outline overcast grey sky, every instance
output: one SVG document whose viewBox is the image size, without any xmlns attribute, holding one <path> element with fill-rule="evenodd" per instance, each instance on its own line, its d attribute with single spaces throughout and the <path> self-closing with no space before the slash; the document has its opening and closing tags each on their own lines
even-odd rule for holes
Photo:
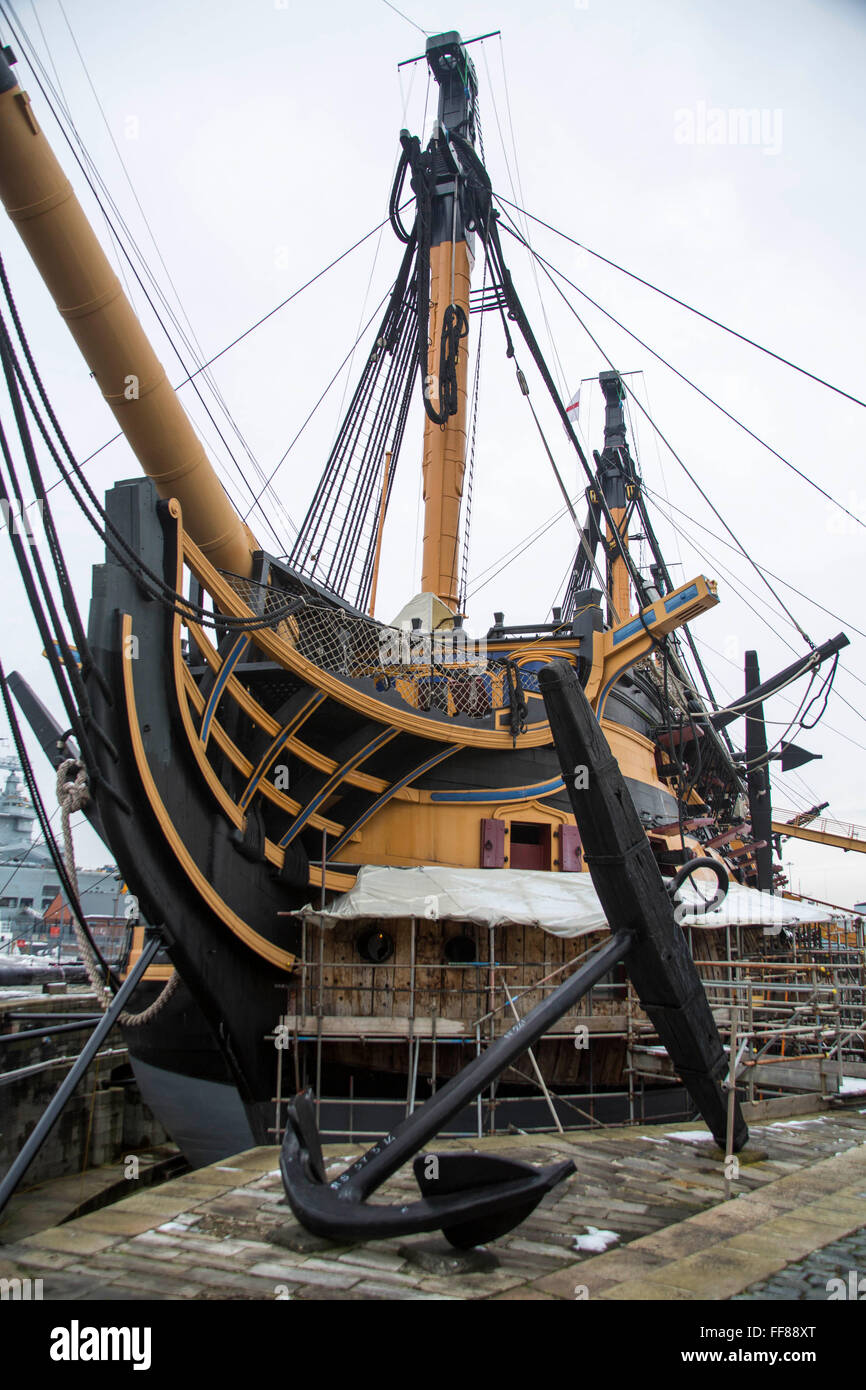
<svg viewBox="0 0 866 1390">
<path fill-rule="evenodd" d="M 399 8 L 426 31 L 458 28 L 465 38 L 499 28 L 503 36 L 474 47 L 487 161 L 495 189 L 572 236 L 860 397 L 866 390 L 862 238 L 866 5 L 850 0 L 728 0 L 542 0 L 450 5 L 404 0 Z M 19 0 L 15 10 L 61 86 L 80 133 L 163 284 L 167 282 L 82 66 L 82 57 L 163 259 L 205 354 L 211 356 L 385 216 L 401 125 L 427 138 L 433 106 L 424 63 L 397 72 L 397 62 L 423 52 L 424 35 L 379 0 L 335 0 L 327 6 L 257 0 L 153 0 L 147 7 L 96 0 Z M 799 740 L 824 759 L 777 783 L 777 805 L 830 800 L 832 814 L 866 824 L 864 686 L 866 663 L 862 598 L 863 531 L 698 397 L 599 313 L 568 292 L 601 348 L 596 348 L 558 297 L 514 244 L 504 238 L 519 290 L 566 392 L 608 365 L 632 372 L 635 392 L 754 559 L 841 618 L 778 586 L 798 620 L 817 643 L 845 628 L 851 637 L 824 722 Z M 863 410 L 702 322 L 536 226 L 536 250 L 864 521 Z M 570 521 L 561 519 L 517 562 L 485 584 L 497 561 L 561 509 L 559 495 L 491 316 L 485 334 L 470 575 L 470 626 L 484 631 L 495 608 L 522 622 L 548 613 L 575 548 Z M 388 228 L 221 360 L 214 375 L 255 457 L 269 475 L 394 276 L 401 249 Z M 722 699 L 741 691 L 743 651 L 755 646 L 766 677 L 805 647 L 732 542 L 653 431 L 635 411 L 637 450 L 648 489 L 662 499 L 655 524 L 678 579 L 702 572 L 719 581 L 720 606 L 693 626 Z M 34 350 L 74 449 L 83 458 L 114 433 L 113 422 L 8 223 L 2 249 Z M 377 617 L 389 619 L 419 586 L 420 410 L 407 433 L 385 545 Z M 275 486 L 290 517 L 300 522 L 337 426 L 347 384 L 343 375 L 276 475 Z M 866 898 L 866 859 L 787 842 L 795 887 L 845 903 Z M 0 549 L 0 579 L 9 598 L 0 645 L 6 669 L 17 666 L 47 698 L 52 685 L 6 543 Z M 84 607 L 99 544 L 60 488 L 52 494 Z M 568 484 L 581 487 L 575 463 L 523 350 L 518 353 Z M 97 491 L 136 471 L 127 447 L 118 442 L 87 466 Z M 77 190 L 83 183 L 22 59 L 17 72 Z M 247 491 L 187 388 L 182 392 L 235 499 Z M 583 386 L 580 424 L 588 446 L 600 448 L 603 419 L 598 388 Z M 184 374 L 138 294 L 133 296 L 173 381 Z M 781 696 L 765 709 L 779 737 L 793 707 Z M 103 240 L 106 228 L 86 189 L 81 196 Z M 678 535 L 665 518 L 666 499 L 681 510 Z M 279 549 L 256 515 L 251 520 L 265 547 Z M 91 860 L 105 852 L 82 835 Z M 268 510 L 286 544 L 290 531 Z"/>
</svg>

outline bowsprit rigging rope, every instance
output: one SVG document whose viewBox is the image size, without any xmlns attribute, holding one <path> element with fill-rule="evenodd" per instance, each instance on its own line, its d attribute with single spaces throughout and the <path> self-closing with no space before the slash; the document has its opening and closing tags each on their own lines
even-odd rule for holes
<svg viewBox="0 0 866 1390">
<path fill-rule="evenodd" d="M 243 486 L 256 498 L 251 482 L 232 450 L 194 378 L 199 372 L 191 373 L 178 346 L 155 301 L 159 302 L 186 350 L 195 361 L 198 353 L 158 283 L 104 181 L 79 137 L 74 125 L 70 122 L 79 150 L 57 112 L 57 100 L 49 77 L 16 15 L 14 24 L 10 18 L 14 12 L 8 1 L 0 9 L 10 30 L 27 54 L 32 74 L 67 143 L 114 238 L 160 327 L 192 386 L 201 406 L 216 432 Z M 261 467 L 247 446 L 215 384 L 210 381 L 205 367 L 199 363 L 199 368 L 228 424 L 241 442 L 253 471 L 261 476 Z M 267 512 L 260 507 L 260 515 L 279 546 L 280 539 Z M 279 499 L 275 499 L 276 508 L 280 508 Z M 114 217 L 113 223 L 106 204 Z"/>
<path fill-rule="evenodd" d="M 261 469 L 246 439 L 241 431 L 215 378 L 203 361 L 205 355 L 155 236 L 153 229 L 137 193 L 126 163 L 122 155 L 61 0 L 57 1 L 92 94 L 130 190 L 180 312 L 187 326 L 188 333 L 183 327 L 146 262 L 143 252 L 136 242 L 118 207 L 76 130 L 68 107 L 66 114 L 84 156 L 95 175 L 122 229 L 129 240 L 150 282 L 169 315 L 185 346 L 199 366 L 194 375 L 202 376 L 254 471 L 261 475 Z M 272 492 L 270 501 L 294 532 L 297 528 L 278 495 Z"/>
<path fill-rule="evenodd" d="M 239 618 L 215 614 L 177 592 L 144 563 L 109 518 L 81 470 L 59 424 L 36 367 L 19 318 L 1 259 L 0 279 L 31 376 L 46 413 L 73 471 L 66 470 L 16 355 L 4 320 L 0 315 L 0 346 L 7 383 L 34 490 L 39 500 L 61 592 L 71 594 L 61 550 L 18 393 L 19 387 L 46 445 L 71 494 L 107 548 L 153 598 L 186 619 L 191 618 L 206 626 L 251 630 L 272 625 L 291 613 L 294 599 L 287 601 L 282 612 L 274 611 L 265 617 Z M 0 438 L 19 512 L 23 515 L 25 507 L 1 424 Z M 67 657 L 72 684 L 78 682 L 77 664 L 72 658 L 58 621 L 58 642 Z M 69 618 L 85 660 L 87 649 L 80 618 L 73 615 Z M 21 570 L 23 557 L 14 526 L 8 530 Z M 37 547 L 29 546 L 38 575 L 42 570 Z M 22 577 L 31 598 L 31 584 L 22 568 Z M 72 473 L 84 490 L 88 501 L 81 496 Z M 12 506 L 1 480 L 8 507 Z M 46 651 L 51 661 L 53 644 Z M 60 680 L 61 691 L 66 689 L 65 681 Z M 82 698 L 86 708 L 86 693 Z"/>
<path fill-rule="evenodd" d="M 377 233 L 388 223 L 386 217 L 290 294 L 239 334 L 201 365 L 174 385 L 172 389 L 177 392 L 239 344 L 271 318 L 319 280 L 333 268 Z M 79 467 L 83 468 L 113 443 L 124 437 L 122 431 L 118 431 L 81 460 Z M 62 483 L 62 478 L 57 480 L 46 488 L 47 494 Z M 267 480 L 269 485 L 273 480 L 275 470 Z M 252 505 L 245 514 L 245 520 L 250 516 Z M 264 494 L 264 490 L 256 499 L 256 505 Z M 1 531 L 5 525 L 4 521 L 0 526 Z"/>
</svg>

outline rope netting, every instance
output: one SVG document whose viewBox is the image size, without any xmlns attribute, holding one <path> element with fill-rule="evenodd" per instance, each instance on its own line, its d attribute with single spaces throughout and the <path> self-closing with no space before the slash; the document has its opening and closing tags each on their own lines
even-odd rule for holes
<svg viewBox="0 0 866 1390">
<path fill-rule="evenodd" d="M 275 622 L 273 630 L 319 669 L 345 678 L 373 680 L 378 691 L 395 690 L 408 705 L 420 710 L 439 709 L 451 716 L 458 714 L 482 718 L 510 704 L 507 664 L 487 659 L 485 639 L 475 640 L 463 629 L 450 629 L 429 633 L 382 624 L 310 598 L 299 598 L 297 611 Z M 227 581 L 253 612 L 263 617 L 285 608 L 286 591 L 227 574 Z M 522 667 L 520 673 L 523 691 L 539 692 L 535 671 Z"/>
</svg>

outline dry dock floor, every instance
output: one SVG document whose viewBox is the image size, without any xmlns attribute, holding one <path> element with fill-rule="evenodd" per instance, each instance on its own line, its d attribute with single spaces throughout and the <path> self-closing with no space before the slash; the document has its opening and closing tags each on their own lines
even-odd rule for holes
<svg viewBox="0 0 866 1390">
<path fill-rule="evenodd" d="M 44 1299 L 268 1299 L 721 1300 L 736 1297 L 784 1297 L 790 1275 L 790 1298 L 799 1298 L 814 1255 L 811 1281 L 831 1278 L 834 1258 L 844 1279 L 866 1224 L 866 1107 L 754 1121 L 731 1197 L 726 1199 L 723 1160 L 702 1125 L 666 1125 L 442 1142 L 431 1147 L 481 1149 L 541 1164 L 571 1156 L 578 1172 L 551 1194 L 520 1227 L 481 1253 L 462 1258 L 437 1234 L 340 1247 L 307 1235 L 293 1219 L 285 1201 L 274 1147 L 258 1148 L 120 1200 L 109 1207 L 0 1246 L 0 1277 L 42 1278 Z M 410 1169 L 403 1169 L 376 1196 L 391 1201 L 418 1196 Z M 336 1144 L 324 1150 L 331 1176 L 364 1150 L 360 1145 Z"/>
</svg>

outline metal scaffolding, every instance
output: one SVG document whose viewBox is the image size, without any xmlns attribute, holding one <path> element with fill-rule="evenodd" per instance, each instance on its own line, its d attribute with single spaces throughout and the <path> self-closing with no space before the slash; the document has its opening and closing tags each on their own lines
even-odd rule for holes
<svg viewBox="0 0 866 1390">
<path fill-rule="evenodd" d="M 408 952 L 381 963 L 323 959 L 327 927 L 305 925 L 299 968 L 272 1037 L 276 1045 L 274 1141 L 282 1137 L 286 1102 L 308 1084 L 314 1089 L 323 1137 L 363 1141 L 415 1110 L 422 1076 L 426 1095 L 436 1091 L 446 1050 L 457 1046 L 477 1053 L 494 1041 L 586 958 L 597 939 L 584 937 L 573 957 L 527 986 L 516 982 L 523 970 L 540 968 L 538 962 L 511 963 L 497 960 L 495 929 L 486 930 L 485 958 L 462 962 L 422 962 L 416 953 L 418 922 L 409 925 Z M 828 1097 L 843 1090 L 843 1077 L 866 1085 L 866 943 L 863 918 L 849 925 L 833 922 L 795 927 L 782 937 L 758 937 L 755 928 L 729 927 L 711 933 L 720 954 L 714 958 L 708 930 L 688 928 L 692 952 L 721 1035 L 729 1050 L 734 1031 L 737 1089 L 750 1103 L 792 1094 Z M 452 1134 L 478 1137 L 511 1127 L 526 1132 L 689 1118 L 691 1107 L 676 1088 L 677 1077 L 626 977 L 597 984 L 573 1013 L 537 1044 L 557 1043 L 588 1051 L 586 1086 L 553 1085 L 533 1050 L 472 1106 Z M 357 1079 L 364 1066 L 351 1068 L 345 1095 L 322 1090 L 323 1063 L 351 1042 L 368 1051 L 384 1043 L 406 1049 L 399 1071 L 406 1088 L 395 1096 L 393 1086 L 376 1095 L 358 1094 Z M 625 1059 L 618 1086 L 600 1085 L 593 1079 L 593 1044 L 622 1039 Z M 355 978 L 359 986 L 392 1001 L 391 1012 L 345 1013 L 345 996 Z M 446 988 L 440 979 L 431 1004 L 430 972 L 454 972 L 460 983 Z M 534 1123 L 513 1123 L 534 1097 Z M 455 995 L 464 1003 L 461 1018 L 445 1016 Z"/>
</svg>

